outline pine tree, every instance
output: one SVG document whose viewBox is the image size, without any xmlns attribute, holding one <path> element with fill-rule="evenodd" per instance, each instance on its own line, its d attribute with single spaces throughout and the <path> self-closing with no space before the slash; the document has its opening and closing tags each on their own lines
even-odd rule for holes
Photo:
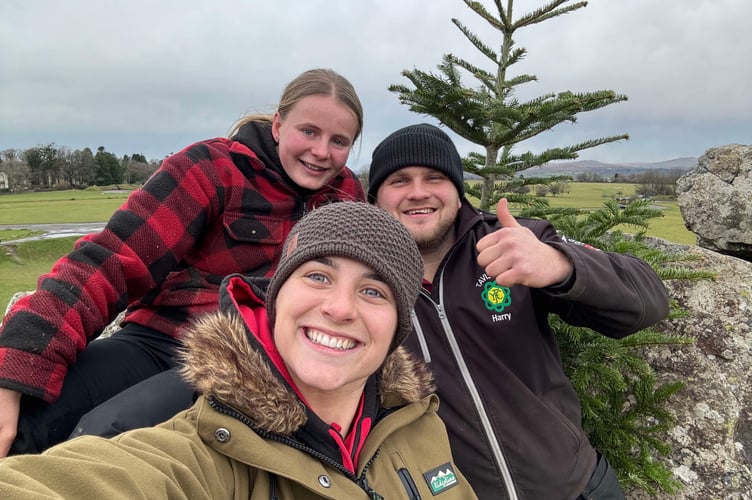
<svg viewBox="0 0 752 500">
<path fill-rule="evenodd" d="M 101 145 L 94 156 L 96 167 L 96 184 L 102 186 L 123 183 L 123 171 L 117 158 L 113 153 L 109 152 Z"/>
<path fill-rule="evenodd" d="M 510 69 L 527 54 L 523 47 L 515 47 L 514 36 L 517 30 L 546 21 L 586 6 L 588 2 L 582 1 L 564 7 L 570 0 L 555 0 L 517 19 L 513 19 L 513 0 L 507 0 L 505 8 L 500 0 L 495 0 L 497 15 L 492 15 L 479 1 L 463 0 L 465 4 L 501 34 L 501 44 L 498 52 L 482 41 L 457 19 L 453 17 L 452 22 L 482 55 L 490 61 L 490 69 L 485 69 L 448 53 L 438 67 L 440 74 L 429 73 L 416 69 L 402 71 L 403 75 L 411 81 L 415 88 L 399 85 L 390 85 L 389 90 L 398 94 L 401 102 L 417 113 L 433 116 L 463 138 L 484 148 L 485 154 L 472 153 L 465 161 L 465 170 L 483 177 L 480 187 L 468 185 L 468 194 L 480 198 L 480 208 L 487 210 L 495 205 L 502 194 L 499 189 L 509 192 L 514 190 L 504 185 L 496 186 L 496 179 L 511 180 L 515 172 L 554 160 L 575 159 L 581 150 L 628 138 L 626 134 L 593 139 L 566 147 L 548 149 L 540 153 L 527 152 L 520 154 L 514 153 L 514 146 L 564 122 L 575 123 L 577 113 L 592 111 L 614 103 L 627 100 L 626 96 L 607 90 L 580 93 L 567 91 L 546 94 L 522 103 L 515 96 L 515 90 L 521 85 L 538 80 L 534 75 L 524 74 L 512 76 Z M 471 77 L 478 83 L 477 87 L 465 86 L 462 81 L 463 74 Z M 529 181 L 517 179 L 516 184 L 524 184 Z"/>
<path fill-rule="evenodd" d="M 675 419 L 669 410 L 671 396 L 683 388 L 683 382 L 658 383 L 656 374 L 646 361 L 643 351 L 658 346 L 686 344 L 694 342 L 690 337 L 661 333 L 651 327 L 621 339 L 611 339 L 586 328 L 569 326 L 555 316 L 550 316 L 550 323 L 558 341 L 565 370 L 580 398 L 583 417 L 583 425 L 593 446 L 608 458 L 625 489 L 641 489 L 651 494 L 676 492 L 682 486 L 661 459 L 672 451 L 660 436 L 674 427 Z M 651 208 L 648 200 L 638 199 L 621 208 L 615 200 L 607 200 L 602 207 L 583 216 L 557 214 L 548 218 L 562 234 L 602 250 L 635 255 L 650 264 L 662 279 L 713 279 L 712 275 L 703 271 L 690 271 L 681 264 L 694 258 L 686 254 L 669 254 L 648 245 L 645 235 L 649 220 L 662 215 L 659 209 Z M 668 318 L 680 317 L 685 312 L 673 305 Z M 636 234 L 626 235 L 619 228 L 627 226 L 636 229 Z"/>
</svg>

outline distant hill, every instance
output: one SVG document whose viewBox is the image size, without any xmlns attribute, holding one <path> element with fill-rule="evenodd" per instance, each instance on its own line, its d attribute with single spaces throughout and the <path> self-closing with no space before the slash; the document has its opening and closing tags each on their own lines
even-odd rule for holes
<svg viewBox="0 0 752 500">
<path fill-rule="evenodd" d="M 574 177 L 580 173 L 588 172 L 608 178 L 612 178 L 615 174 L 624 175 L 631 175 L 640 173 L 650 170 L 690 170 L 696 166 L 697 158 L 691 157 L 683 157 L 660 162 L 648 163 L 608 163 L 590 160 L 580 160 L 556 162 L 552 162 L 539 167 L 533 167 L 520 172 L 519 174 L 525 177 L 546 177 L 562 175 Z"/>
</svg>

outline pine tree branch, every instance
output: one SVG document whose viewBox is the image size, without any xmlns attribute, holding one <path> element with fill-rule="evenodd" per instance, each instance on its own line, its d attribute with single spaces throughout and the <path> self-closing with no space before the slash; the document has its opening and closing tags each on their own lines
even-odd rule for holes
<svg viewBox="0 0 752 500">
<path fill-rule="evenodd" d="M 556 8 L 570 0 L 556 0 L 547 5 L 537 9 L 531 13 L 521 17 L 513 25 L 514 30 L 527 26 L 540 23 L 545 21 L 587 6 L 588 1 L 582 1 L 570 6 L 559 9 Z"/>
<path fill-rule="evenodd" d="M 495 64 L 498 63 L 499 57 L 493 50 L 482 42 L 474 33 L 470 32 L 468 28 L 457 19 L 453 17 L 452 21 L 462 33 L 473 45 L 480 52 L 486 56 L 489 60 Z"/>
</svg>

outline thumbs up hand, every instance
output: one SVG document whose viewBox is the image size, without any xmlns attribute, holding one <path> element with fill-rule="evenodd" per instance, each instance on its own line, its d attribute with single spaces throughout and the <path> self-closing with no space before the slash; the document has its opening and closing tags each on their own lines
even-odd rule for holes
<svg viewBox="0 0 752 500">
<path fill-rule="evenodd" d="M 509 211 L 506 198 L 502 198 L 497 204 L 497 216 L 502 228 L 481 238 L 476 245 L 478 251 L 477 262 L 501 286 L 523 285 L 533 288 L 541 288 L 561 283 L 569 276 L 573 269 L 571 262 L 563 253 L 539 240 L 531 230 L 520 225 Z"/>
</svg>

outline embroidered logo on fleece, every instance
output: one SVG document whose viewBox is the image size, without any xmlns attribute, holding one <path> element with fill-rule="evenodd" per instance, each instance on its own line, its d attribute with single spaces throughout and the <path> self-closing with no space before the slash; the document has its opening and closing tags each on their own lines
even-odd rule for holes
<svg viewBox="0 0 752 500">
<path fill-rule="evenodd" d="M 459 483 L 451 463 L 446 463 L 423 474 L 425 480 L 431 491 L 433 496 L 435 496 L 452 487 Z"/>
<path fill-rule="evenodd" d="M 510 289 L 499 285 L 494 281 L 487 281 L 483 286 L 481 296 L 487 309 L 499 313 L 503 312 L 505 308 L 512 304 L 512 298 Z"/>
</svg>

